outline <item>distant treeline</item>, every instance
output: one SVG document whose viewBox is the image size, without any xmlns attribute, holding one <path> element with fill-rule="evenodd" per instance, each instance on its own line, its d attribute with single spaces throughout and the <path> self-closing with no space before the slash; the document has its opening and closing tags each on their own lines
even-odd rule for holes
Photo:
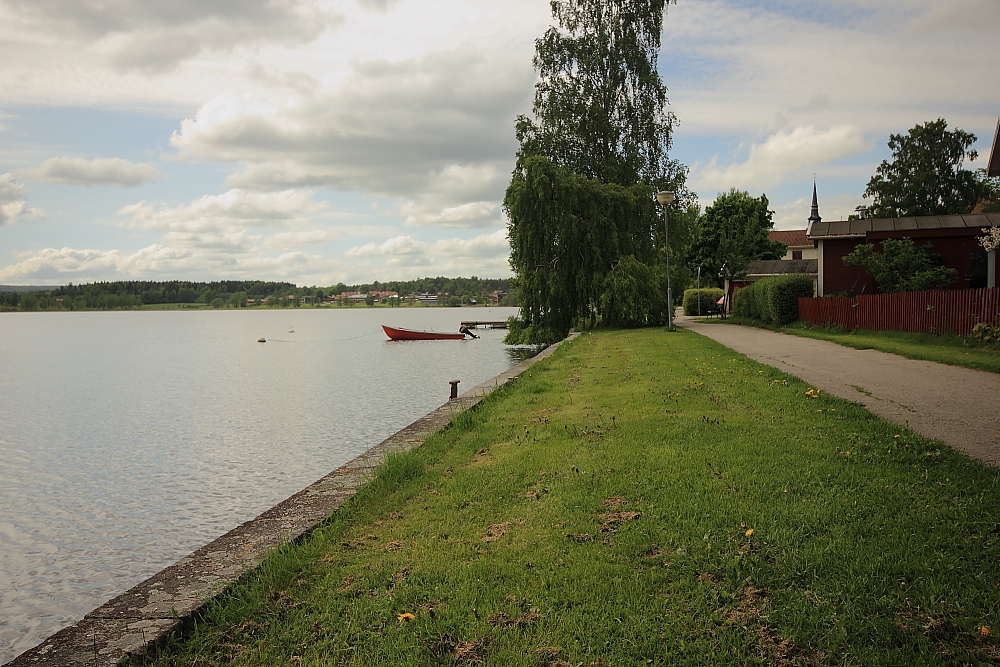
<svg viewBox="0 0 1000 667">
<path fill-rule="evenodd" d="M 260 281 L 226 281 L 204 282 L 176 281 L 129 281 L 99 282 L 59 287 L 36 291 L 0 291 L 0 311 L 75 310 L 111 310 L 134 309 L 144 305 L 173 304 L 203 304 L 214 308 L 233 307 L 238 308 L 256 304 L 277 307 L 298 306 L 302 297 L 320 297 L 337 296 L 344 292 L 394 291 L 401 295 L 424 293 L 444 293 L 476 299 L 498 290 L 506 292 L 510 285 L 509 279 L 451 278 L 440 277 L 406 281 L 375 282 L 371 284 L 347 285 L 342 283 L 329 287 L 298 287 L 292 283 Z"/>
</svg>

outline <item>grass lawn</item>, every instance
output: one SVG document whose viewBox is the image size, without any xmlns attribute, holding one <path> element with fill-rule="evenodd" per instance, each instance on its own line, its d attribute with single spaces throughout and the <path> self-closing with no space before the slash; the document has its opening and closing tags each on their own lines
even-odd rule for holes
<svg viewBox="0 0 1000 667">
<path fill-rule="evenodd" d="M 644 330 L 585 333 L 408 454 L 394 456 L 348 506 L 301 545 L 285 547 L 205 614 L 189 638 L 169 643 L 149 665 L 430 665 L 479 664 L 508 666 L 649 665 L 929 665 L 988 664 L 1000 660 L 1000 522 L 1000 471 L 876 418 L 856 404 L 836 399 L 689 331 Z"/>
<path fill-rule="evenodd" d="M 769 326 L 759 321 L 732 317 L 725 319 L 711 319 L 699 320 L 708 323 L 724 323 L 748 325 L 800 336 L 830 341 L 857 349 L 874 349 L 914 359 L 925 360 L 991 372 L 1000 373 L 1000 350 L 977 346 L 979 341 L 958 336 L 892 331 L 877 331 L 861 329 L 850 331 L 824 328 L 801 323 L 795 323 L 782 327 Z"/>
</svg>

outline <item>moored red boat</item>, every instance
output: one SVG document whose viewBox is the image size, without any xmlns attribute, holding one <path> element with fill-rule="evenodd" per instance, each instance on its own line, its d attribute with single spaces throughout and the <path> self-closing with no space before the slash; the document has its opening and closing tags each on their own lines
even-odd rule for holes
<svg viewBox="0 0 1000 667">
<path fill-rule="evenodd" d="M 440 332 L 418 331 L 392 327 L 381 325 L 385 333 L 391 340 L 460 340 L 465 338 L 464 333 L 450 333 Z"/>
</svg>

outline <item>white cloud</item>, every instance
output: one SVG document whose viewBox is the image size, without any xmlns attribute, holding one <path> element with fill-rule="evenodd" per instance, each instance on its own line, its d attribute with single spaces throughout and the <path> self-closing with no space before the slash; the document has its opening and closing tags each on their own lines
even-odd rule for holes
<svg viewBox="0 0 1000 667">
<path fill-rule="evenodd" d="M 210 51 L 229 51 L 237 46 L 258 43 L 301 44 L 313 40 L 329 24 L 338 21 L 336 13 L 323 11 L 317 2 L 291 0 L 264 0 L 260 2 L 244 2 L 240 0 L 172 0 L 168 2 L 137 2 L 130 0 L 110 0 L 103 2 L 84 2 L 80 0 L 5 0 L 0 16 L 21 38 L 32 37 L 39 41 L 64 42 L 104 55 L 108 64 L 117 70 L 156 73 L 171 70 L 180 63 Z"/>
<path fill-rule="evenodd" d="M 132 228 L 166 231 L 177 233 L 231 232 L 249 228 L 281 228 L 305 223 L 326 210 L 326 203 L 315 201 L 311 190 L 293 189 L 274 192 L 252 192 L 236 189 L 232 189 L 220 195 L 206 195 L 189 204 L 172 207 L 141 202 L 123 207 L 116 214 L 127 218 L 123 225 Z"/>
<path fill-rule="evenodd" d="M 801 198 L 775 207 L 773 219 L 775 230 L 806 229 L 811 209 L 811 196 Z M 849 215 L 856 213 L 855 207 L 867 203 L 859 196 L 847 194 L 845 195 L 819 196 L 820 217 L 827 222 L 848 219 Z"/>
<path fill-rule="evenodd" d="M 301 252 L 288 252 L 275 257 L 251 253 L 242 256 L 216 252 L 209 248 L 179 248 L 154 244 L 130 253 L 117 250 L 46 248 L 21 255 L 19 261 L 0 270 L 0 282 L 18 284 L 61 284 L 99 280 L 144 279 L 158 280 L 179 279 L 209 280 L 258 278 L 295 281 L 307 284 L 331 284 L 345 271 L 342 264 L 328 258 Z"/>
<path fill-rule="evenodd" d="M 470 239 L 450 238 L 429 242 L 419 241 L 408 235 L 394 237 L 380 244 L 370 243 L 349 249 L 344 256 L 351 258 L 362 258 L 375 257 L 384 258 L 386 267 L 395 277 L 408 278 L 431 274 L 440 275 L 476 275 L 507 276 L 511 274 L 508 260 L 510 249 L 505 230 L 498 230 L 492 233 L 480 235 Z"/>
<path fill-rule="evenodd" d="M 1000 22 L 1000 4 L 992 0 L 960 0 L 944 3 L 923 0 L 889 3 L 846 2 L 833 4 L 816 0 L 793 3 L 747 4 L 730 0 L 710 0 L 673 6 L 665 24 L 661 60 L 675 111 L 683 121 L 681 132 L 741 134 L 769 133 L 799 125 L 827 126 L 841 124 L 859 125 L 868 134 L 887 135 L 940 116 L 965 129 L 983 128 L 994 123 L 1000 91 L 982 83 L 990 78 L 989 63 L 1000 57 L 1000 41 L 991 38 Z M 673 53 L 684 54 L 677 67 L 672 64 Z"/>
<path fill-rule="evenodd" d="M 339 190 L 357 190 L 379 196 L 412 197 L 434 186 L 434 181 L 464 180 L 466 185 L 488 183 L 489 195 L 498 200 L 502 191 L 493 172 L 510 172 L 516 147 L 512 128 L 515 115 L 529 105 L 533 74 L 528 61 L 512 62 L 502 53 L 485 54 L 471 44 L 457 49 L 425 54 L 401 61 L 373 60 L 357 64 L 347 80 L 307 96 L 268 95 L 220 95 L 202 106 L 194 118 L 184 120 L 171 140 L 179 159 L 237 163 L 245 166 L 226 181 L 230 187 L 268 189 L 321 185 Z M 451 205 L 469 202 L 458 197 Z"/>
<path fill-rule="evenodd" d="M 152 163 L 133 163 L 120 158 L 102 158 L 87 160 L 80 158 L 58 157 L 45 160 L 37 167 L 16 170 L 17 175 L 23 180 L 48 183 L 61 183 L 79 185 L 113 184 L 125 187 L 133 187 L 145 182 L 153 182 L 159 178 L 160 172 Z"/>
<path fill-rule="evenodd" d="M 693 165 L 689 181 L 695 189 L 705 191 L 723 191 L 730 188 L 761 190 L 779 183 L 789 177 L 801 177 L 802 172 L 808 168 L 828 164 L 842 158 L 867 151 L 869 147 L 859 127 L 841 124 L 822 131 L 810 126 L 799 126 L 788 132 L 780 131 L 771 135 L 762 143 L 751 146 L 745 162 L 720 166 L 714 156 L 706 165 Z"/>
<path fill-rule="evenodd" d="M 359 63 L 348 80 L 310 95 L 282 96 L 222 95 L 203 105 L 194 118 L 185 120 L 171 139 L 179 159 L 241 164 L 241 170 L 226 179 L 227 187 L 265 190 L 319 186 L 397 200 L 406 226 L 480 227 L 501 226 L 500 204 L 516 151 L 512 128 L 514 116 L 528 105 L 533 75 L 528 62 L 512 63 L 500 54 L 485 55 L 470 45 L 452 51 L 431 53 L 400 61 L 375 60 Z"/>
<path fill-rule="evenodd" d="M 0 174 L 0 226 L 16 222 L 22 218 L 41 217 L 45 214 L 40 209 L 29 207 L 25 198 L 24 187 L 15 181 L 11 173 Z"/>
</svg>

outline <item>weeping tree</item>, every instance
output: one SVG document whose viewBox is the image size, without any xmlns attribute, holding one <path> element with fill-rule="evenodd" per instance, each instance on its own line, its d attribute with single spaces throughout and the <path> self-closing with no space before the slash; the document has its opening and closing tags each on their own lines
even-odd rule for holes
<svg viewBox="0 0 1000 667">
<path fill-rule="evenodd" d="M 520 116 L 515 123 L 520 149 L 504 202 L 521 309 L 520 319 L 511 324 L 508 342 L 549 342 L 564 337 L 575 321 L 596 319 L 608 274 L 626 257 L 648 266 L 664 261 L 664 221 L 651 196 L 658 188 L 677 192 L 671 218 L 671 246 L 677 253 L 688 240 L 684 222 L 695 198 L 685 187 L 686 168 L 668 157 L 675 117 L 667 110 L 666 88 L 655 69 L 666 0 L 552 0 L 551 5 L 555 23 L 536 43 L 535 67 L 539 74 L 532 117 Z"/>
</svg>

